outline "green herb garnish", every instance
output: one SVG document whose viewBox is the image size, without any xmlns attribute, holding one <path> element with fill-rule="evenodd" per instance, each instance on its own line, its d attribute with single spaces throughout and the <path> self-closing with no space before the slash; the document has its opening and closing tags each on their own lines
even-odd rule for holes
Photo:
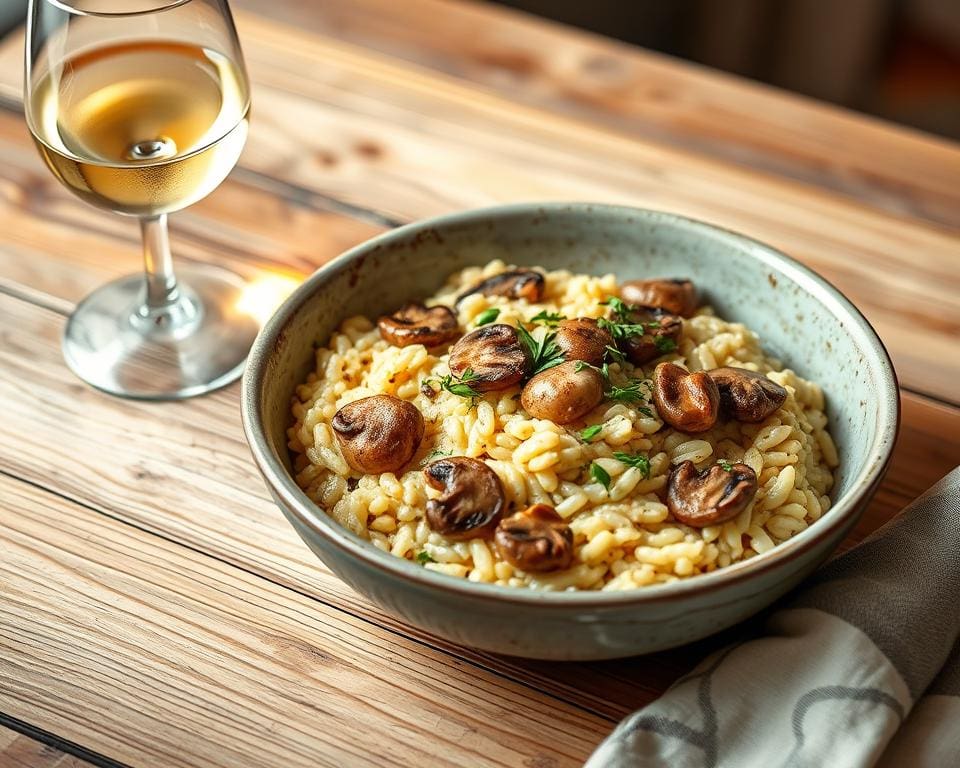
<svg viewBox="0 0 960 768">
<path fill-rule="evenodd" d="M 588 426 L 579 432 L 579 436 L 582 441 L 588 443 L 602 431 L 604 425 L 602 424 Z"/>
<path fill-rule="evenodd" d="M 539 342 L 520 323 L 517 327 L 518 336 L 526 348 L 531 362 L 531 376 L 563 363 L 565 358 L 562 351 L 555 341 L 556 332 L 547 332 Z"/>
<path fill-rule="evenodd" d="M 600 373 L 604 380 L 605 385 L 604 394 L 608 399 L 621 402 L 635 402 L 643 399 L 642 388 L 650 386 L 648 380 L 632 379 L 623 387 L 613 384 L 610 378 L 609 366 L 606 362 L 599 368 L 585 361 L 576 361 L 575 370 L 579 372 L 586 368 L 592 368 Z M 641 412 L 645 412 L 645 415 L 653 416 L 649 409 L 641 408 Z"/>
<path fill-rule="evenodd" d="M 499 317 L 501 310 L 495 307 L 493 308 L 489 308 L 480 313 L 475 320 L 476 325 L 480 326 L 491 323 Z"/>
<path fill-rule="evenodd" d="M 645 381 L 638 379 L 632 379 L 623 387 L 612 384 L 608 379 L 608 387 L 605 394 L 608 399 L 620 402 L 636 402 L 643 399 L 643 393 L 640 391 Z"/>
<path fill-rule="evenodd" d="M 613 362 L 624 363 L 626 359 L 622 352 L 616 346 L 607 345 L 605 348 L 605 353 Z"/>
<path fill-rule="evenodd" d="M 424 458 L 423 462 L 429 462 L 436 458 L 450 456 L 454 453 L 449 450 L 446 451 L 439 448 L 435 448 L 427 454 Z"/>
<path fill-rule="evenodd" d="M 446 390 L 452 394 L 472 400 L 481 397 L 481 393 L 471 386 L 471 382 L 477 381 L 480 377 L 474 373 L 471 368 L 467 368 L 459 378 L 455 376 L 451 373 L 441 378 L 440 383 L 441 388 Z"/>
<path fill-rule="evenodd" d="M 603 305 L 609 306 L 618 320 L 623 321 L 629 320 L 630 313 L 633 309 L 632 305 L 628 305 L 619 298 L 614 296 L 609 296 L 606 301 L 600 302 Z"/>
<path fill-rule="evenodd" d="M 677 347 L 676 343 L 673 339 L 666 336 L 658 335 L 654 335 L 654 344 L 658 351 L 663 355 L 675 351 Z"/>
<path fill-rule="evenodd" d="M 732 472 L 733 468 L 733 464 L 729 461 L 725 459 L 719 459 L 717 462 L 724 471 L 728 472 Z"/>
<path fill-rule="evenodd" d="M 650 478 L 651 467 L 649 458 L 645 455 L 640 454 L 632 455 L 618 451 L 613 453 L 613 457 L 619 461 L 629 466 L 634 467 L 640 470 L 644 479 Z"/>
<path fill-rule="evenodd" d="M 636 312 L 638 308 L 627 304 L 618 298 L 610 296 L 603 304 L 610 306 L 614 316 L 614 320 L 603 318 L 598 319 L 598 326 L 611 334 L 616 341 L 621 341 L 636 336 L 646 334 L 661 328 L 661 323 L 657 321 L 639 322 L 632 322 L 632 313 Z M 672 351 L 676 348 L 675 341 L 662 336 L 654 335 L 654 343 L 662 355 Z"/>
<path fill-rule="evenodd" d="M 530 318 L 529 322 L 533 324 L 541 324 L 550 327 L 554 327 L 567 318 L 566 316 L 559 313 L 554 313 L 544 310 Z"/>
<path fill-rule="evenodd" d="M 415 557 L 416 562 L 424 566 L 427 563 L 433 563 L 437 561 L 426 551 L 422 549 Z"/>
<path fill-rule="evenodd" d="M 590 476 L 593 480 L 599 483 L 609 490 L 611 478 L 607 471 L 601 466 L 595 462 L 592 462 L 589 469 Z"/>
</svg>

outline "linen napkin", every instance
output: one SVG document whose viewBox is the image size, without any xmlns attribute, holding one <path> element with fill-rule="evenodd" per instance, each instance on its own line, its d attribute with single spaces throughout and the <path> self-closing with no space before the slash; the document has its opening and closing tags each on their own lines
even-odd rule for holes
<svg viewBox="0 0 960 768">
<path fill-rule="evenodd" d="M 926 768 L 960 765 L 960 466 L 863 543 L 827 564 L 808 581 L 802 590 L 768 617 L 762 634 L 719 651 L 671 687 L 660 699 L 626 718 L 589 758 L 587 768 L 642 768 L 649 765 L 682 768 L 820 767 L 903 766 Z"/>
</svg>

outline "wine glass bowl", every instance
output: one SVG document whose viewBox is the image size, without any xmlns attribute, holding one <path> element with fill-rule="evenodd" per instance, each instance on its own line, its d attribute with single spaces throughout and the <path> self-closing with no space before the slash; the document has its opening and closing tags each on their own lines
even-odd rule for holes
<svg viewBox="0 0 960 768">
<path fill-rule="evenodd" d="M 113 394 L 150 399 L 187 398 L 226 384 L 239 376 L 259 323 L 240 308 L 244 283 L 236 274 L 198 263 L 175 277 L 169 247 L 166 216 L 205 197 L 223 181 L 236 163 L 246 141 L 250 103 L 249 86 L 236 31 L 225 0 L 31 0 L 27 34 L 25 104 L 27 122 L 41 156 L 57 179 L 80 198 L 97 207 L 141 219 L 146 274 L 120 279 L 100 288 L 77 305 L 64 333 L 64 354 L 71 369 L 88 383 Z"/>
</svg>

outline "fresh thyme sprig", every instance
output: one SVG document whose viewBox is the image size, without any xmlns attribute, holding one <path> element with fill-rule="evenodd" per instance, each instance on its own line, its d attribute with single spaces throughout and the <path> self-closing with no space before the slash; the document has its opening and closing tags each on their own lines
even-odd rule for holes
<svg viewBox="0 0 960 768">
<path fill-rule="evenodd" d="M 589 469 L 590 478 L 609 489 L 611 478 L 609 474 L 602 466 L 595 462 L 591 462 Z"/>
<path fill-rule="evenodd" d="M 629 466 L 639 469 L 644 479 L 649 479 L 651 470 L 650 460 L 646 455 L 640 454 L 631 455 L 620 451 L 614 451 L 612 457 Z"/>
<path fill-rule="evenodd" d="M 556 332 L 547 332 L 539 342 L 519 323 L 517 329 L 518 336 L 526 348 L 531 362 L 531 376 L 563 363 L 565 359 L 562 351 L 555 341 Z"/>
<path fill-rule="evenodd" d="M 440 387 L 454 395 L 475 400 L 483 395 L 470 385 L 472 382 L 477 381 L 480 377 L 474 373 L 471 368 L 467 368 L 459 378 L 451 373 L 444 376 L 439 380 Z"/>
<path fill-rule="evenodd" d="M 592 368 L 600 373 L 604 380 L 604 394 L 606 398 L 619 402 L 634 403 L 646 400 L 643 390 L 650 388 L 650 381 L 642 379 L 630 379 L 624 387 L 614 384 L 610 377 L 609 364 L 605 362 L 600 368 L 584 361 L 578 361 L 574 369 L 578 372 L 586 368 Z M 652 417 L 653 413 L 646 405 L 638 406 L 638 411 L 647 417 Z"/>
<path fill-rule="evenodd" d="M 654 321 L 642 322 L 638 323 L 632 322 L 633 314 L 638 308 L 627 304 L 617 297 L 611 296 L 601 304 L 610 306 L 615 319 L 599 318 L 597 322 L 599 327 L 609 332 L 617 342 L 638 335 L 642 335 L 661 327 L 661 323 Z"/>
<path fill-rule="evenodd" d="M 559 313 L 555 313 L 544 310 L 530 318 L 529 322 L 533 324 L 541 324 L 550 327 L 555 327 L 562 321 L 566 319 L 565 315 Z"/>
<path fill-rule="evenodd" d="M 589 426 L 580 431 L 579 434 L 580 438 L 583 442 L 588 443 L 601 432 L 604 426 L 603 424 L 598 424 Z"/>
</svg>

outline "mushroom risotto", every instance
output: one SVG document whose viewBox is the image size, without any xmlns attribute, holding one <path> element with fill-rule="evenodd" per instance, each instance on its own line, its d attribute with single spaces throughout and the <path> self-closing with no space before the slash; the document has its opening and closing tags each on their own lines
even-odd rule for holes
<svg viewBox="0 0 960 768">
<path fill-rule="evenodd" d="M 742 324 L 726 322 L 700 303 L 690 280 L 654 279 L 618 283 L 615 277 L 511 268 L 498 261 L 453 274 L 444 288 L 424 303 L 410 303 L 381 318 L 350 317 L 316 353 L 316 369 L 296 392 L 289 435 L 298 485 L 340 524 L 389 553 L 448 575 L 508 586 L 548 589 L 627 589 L 694 576 L 761 554 L 808 527 L 828 509 L 837 453 L 828 430 L 821 389 L 765 354 L 756 335 Z"/>
</svg>

